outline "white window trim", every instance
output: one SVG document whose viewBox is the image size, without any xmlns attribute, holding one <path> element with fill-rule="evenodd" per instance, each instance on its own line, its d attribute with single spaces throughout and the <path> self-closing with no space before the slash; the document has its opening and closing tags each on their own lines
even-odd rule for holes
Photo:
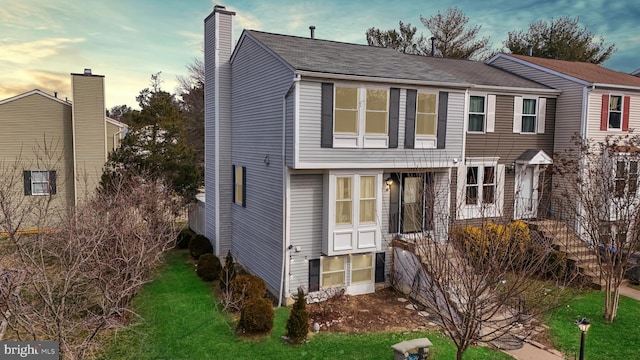
<svg viewBox="0 0 640 360">
<path fill-rule="evenodd" d="M 497 158 L 467 158 L 465 164 L 458 167 L 457 198 L 457 218 L 460 219 L 486 218 L 491 217 L 499 217 L 503 215 L 504 195 L 504 181 L 505 165 L 497 163 Z M 466 176 L 468 167 L 479 167 L 478 176 L 478 204 L 466 205 Z M 482 196 L 483 186 L 482 182 L 484 171 L 484 167 L 495 167 L 495 184 L 494 201 L 491 205 L 482 203 Z"/>
<path fill-rule="evenodd" d="M 320 261 L 320 277 L 319 281 L 320 291 L 324 289 L 333 289 L 344 288 L 349 295 L 356 295 L 374 292 L 375 290 L 375 266 L 376 252 L 366 252 L 358 255 L 367 255 L 371 256 L 371 265 L 369 269 L 371 270 L 371 280 L 366 282 L 353 283 L 353 256 L 349 255 L 321 256 Z M 323 270 L 323 261 L 326 259 L 335 257 L 342 258 L 344 262 L 344 270 L 331 272 L 332 273 L 344 272 L 344 280 L 343 284 L 330 287 L 324 287 L 323 282 L 325 273 Z M 368 268 L 355 269 L 358 270 L 363 270 Z"/>
<path fill-rule="evenodd" d="M 610 93 L 608 98 L 609 103 L 607 105 L 607 130 L 618 131 L 622 131 L 624 119 L 623 120 L 624 116 L 625 107 L 624 100 L 625 96 L 622 94 L 614 93 Z M 614 96 L 616 97 L 620 97 L 621 102 L 620 119 L 620 127 L 616 128 L 610 126 L 610 116 L 612 112 L 610 108 L 611 101 Z"/>
<path fill-rule="evenodd" d="M 50 171 L 48 170 L 29 170 L 30 174 L 30 181 L 31 195 L 36 196 L 43 196 L 50 195 L 51 191 L 50 176 Z M 36 192 L 35 189 L 34 184 L 44 184 L 46 183 L 48 191 L 42 192 Z M 34 181 L 34 173 L 44 173 L 45 175 L 46 180 L 44 181 Z"/>
<path fill-rule="evenodd" d="M 326 178 L 327 195 L 325 199 L 327 206 L 326 220 L 327 228 L 327 235 L 323 242 L 323 253 L 330 256 L 346 254 L 377 251 L 381 251 L 381 229 L 380 220 L 382 216 L 382 198 L 384 190 L 382 178 L 382 171 L 374 171 L 352 172 L 346 171 L 330 171 Z M 336 214 L 336 181 L 337 177 L 352 177 L 352 224 L 336 224 L 335 218 Z M 376 220 L 372 223 L 360 223 L 359 215 L 360 205 L 360 176 L 375 176 L 376 197 L 375 201 L 376 211 Z"/>
<path fill-rule="evenodd" d="M 467 116 L 467 133 L 478 134 L 491 133 L 495 131 L 495 117 L 496 99 L 496 95 L 492 94 L 480 93 L 470 93 L 469 96 Z M 470 118 L 471 114 L 480 114 L 484 115 L 483 130 L 481 131 L 469 130 Z M 484 113 L 472 113 L 470 110 L 471 97 L 484 97 Z"/>
<path fill-rule="evenodd" d="M 517 133 L 529 135 L 534 134 L 541 134 L 545 133 L 546 119 L 546 98 L 541 97 L 521 96 L 514 96 L 514 106 L 513 110 L 514 114 L 513 119 L 513 133 Z M 536 100 L 536 109 L 535 118 L 534 132 L 522 132 L 523 108 L 523 99 Z M 525 116 L 532 116 L 530 113 Z"/>
<path fill-rule="evenodd" d="M 433 149 L 437 148 L 438 121 L 439 107 L 439 92 L 435 91 L 430 91 L 418 89 L 416 96 L 416 104 L 414 126 L 414 149 Z M 435 114 L 436 130 L 434 135 L 420 135 L 417 133 L 418 123 L 418 111 L 419 95 L 422 94 L 430 94 L 435 95 Z"/>
<path fill-rule="evenodd" d="M 348 84 L 334 83 L 333 117 L 334 121 L 333 128 L 333 148 L 388 148 L 389 142 L 389 129 L 388 118 L 390 110 L 390 87 L 370 86 Z M 356 88 L 358 92 L 357 119 L 357 134 L 335 133 L 335 110 L 337 87 L 348 88 Z M 366 102 L 367 90 L 385 90 L 387 93 L 387 113 L 386 134 L 365 134 L 366 120 Z"/>
</svg>

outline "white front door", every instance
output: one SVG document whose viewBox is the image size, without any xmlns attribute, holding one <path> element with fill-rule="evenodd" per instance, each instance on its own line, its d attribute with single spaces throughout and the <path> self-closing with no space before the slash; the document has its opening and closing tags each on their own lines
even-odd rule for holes
<svg viewBox="0 0 640 360">
<path fill-rule="evenodd" d="M 537 169 L 538 165 L 517 165 L 516 170 L 515 195 L 516 200 L 515 203 L 514 215 L 516 219 L 525 219 L 537 217 L 538 194 L 537 191 Z"/>
</svg>

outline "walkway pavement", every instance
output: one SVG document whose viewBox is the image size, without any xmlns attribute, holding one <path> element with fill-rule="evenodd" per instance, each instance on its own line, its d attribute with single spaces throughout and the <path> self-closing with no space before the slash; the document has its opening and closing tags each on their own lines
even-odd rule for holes
<svg viewBox="0 0 640 360">
<path fill-rule="evenodd" d="M 526 340 L 522 348 L 515 350 L 507 350 L 506 352 L 518 360 L 564 360 L 565 358 L 563 354 L 557 350 L 550 348 L 548 348 L 544 345 L 531 340 Z M 620 289 L 620 294 L 640 301 L 640 291 L 629 287 L 623 283 Z"/>
</svg>

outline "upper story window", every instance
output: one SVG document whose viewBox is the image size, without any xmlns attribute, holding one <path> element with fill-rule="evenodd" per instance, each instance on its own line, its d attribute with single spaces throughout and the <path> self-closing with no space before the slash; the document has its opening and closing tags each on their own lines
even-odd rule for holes
<svg viewBox="0 0 640 360">
<path fill-rule="evenodd" d="M 335 86 L 333 141 L 333 147 L 361 148 L 359 147 L 384 148 L 388 147 L 389 96 L 389 89 Z"/>
<path fill-rule="evenodd" d="M 620 130 L 622 127 L 622 102 L 623 100 L 622 96 L 611 95 L 609 99 L 608 124 L 608 129 L 615 129 Z"/>
<path fill-rule="evenodd" d="M 537 102 L 536 99 L 523 99 L 522 116 L 522 125 L 521 132 L 526 133 L 536 133 L 536 123 L 537 115 L 536 106 Z"/>
<path fill-rule="evenodd" d="M 30 170 L 26 170 L 23 172 L 24 178 L 24 195 L 50 195 L 56 194 L 56 171 Z"/>
<path fill-rule="evenodd" d="M 417 99 L 416 122 L 416 137 L 418 138 L 423 136 L 434 137 L 437 135 L 437 95 L 433 93 L 418 93 Z"/>
<path fill-rule="evenodd" d="M 469 113 L 468 132 L 485 132 L 485 96 L 471 96 L 469 104 Z"/>
<path fill-rule="evenodd" d="M 524 98 L 520 96 L 514 96 L 514 107 L 513 130 L 514 133 L 532 134 L 541 134 L 545 132 L 546 104 L 546 98 Z"/>
</svg>

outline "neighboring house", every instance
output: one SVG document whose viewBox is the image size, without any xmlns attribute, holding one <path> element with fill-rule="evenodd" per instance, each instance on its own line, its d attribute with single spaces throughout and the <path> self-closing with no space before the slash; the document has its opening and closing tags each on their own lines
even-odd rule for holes
<svg viewBox="0 0 640 360">
<path fill-rule="evenodd" d="M 19 159 L 24 184 L 17 190 L 27 196 L 55 195 L 52 205 L 64 209 L 77 203 L 98 185 L 107 153 L 119 144 L 125 125 L 115 120 L 105 117 L 104 86 L 104 76 L 91 74 L 91 69 L 85 69 L 83 74 L 71 74 L 72 90 L 72 101 L 63 100 L 37 89 L 0 101 L 0 122 L 4 130 L 0 136 L 0 157 L 5 167 Z"/>
<path fill-rule="evenodd" d="M 634 129 L 640 128 L 640 78 L 632 75 L 611 70 L 595 64 L 540 58 L 509 54 L 498 54 L 487 62 L 491 65 L 530 79 L 551 87 L 562 90 L 562 94 L 558 98 L 556 116 L 559 120 L 555 123 L 554 140 L 554 151 L 558 154 L 575 146 L 573 138 L 576 134 L 583 139 L 589 139 L 595 142 L 602 142 L 609 136 L 620 136 L 628 134 Z M 611 169 L 612 175 L 622 178 L 637 178 L 638 164 L 625 163 L 622 156 L 615 171 Z"/>
<path fill-rule="evenodd" d="M 216 255 L 223 256 L 230 250 L 235 258 L 249 270 L 264 279 L 270 291 L 282 298 L 292 295 L 300 285 L 309 291 L 341 286 L 352 294 L 373 292 L 377 283 L 388 282 L 390 242 L 395 237 L 410 239 L 428 232 L 435 240 L 446 240 L 452 215 L 462 219 L 481 217 L 466 199 L 460 212 L 455 199 L 465 198 L 456 192 L 470 193 L 472 184 L 456 181 L 475 171 L 476 180 L 493 178 L 492 183 L 477 183 L 476 201 L 488 202 L 490 185 L 494 187 L 495 203 L 491 216 L 503 216 L 503 198 L 497 195 L 505 186 L 504 165 L 535 166 L 550 162 L 554 104 L 559 92 L 478 62 L 450 60 L 402 54 L 391 49 L 245 30 L 234 48 L 232 37 L 232 19 L 235 14 L 218 5 L 205 21 L 205 188 L 205 235 L 212 241 Z M 535 112 L 522 117 L 518 108 L 524 104 Z M 514 134 L 513 116 L 517 116 L 520 129 Z M 472 140 L 465 145 L 467 130 L 471 126 Z M 505 210 L 513 213 L 513 196 Z M 507 187 L 514 192 L 514 175 Z M 534 105 L 521 99 L 535 99 Z M 508 145 L 497 144 L 503 137 Z"/>
</svg>

